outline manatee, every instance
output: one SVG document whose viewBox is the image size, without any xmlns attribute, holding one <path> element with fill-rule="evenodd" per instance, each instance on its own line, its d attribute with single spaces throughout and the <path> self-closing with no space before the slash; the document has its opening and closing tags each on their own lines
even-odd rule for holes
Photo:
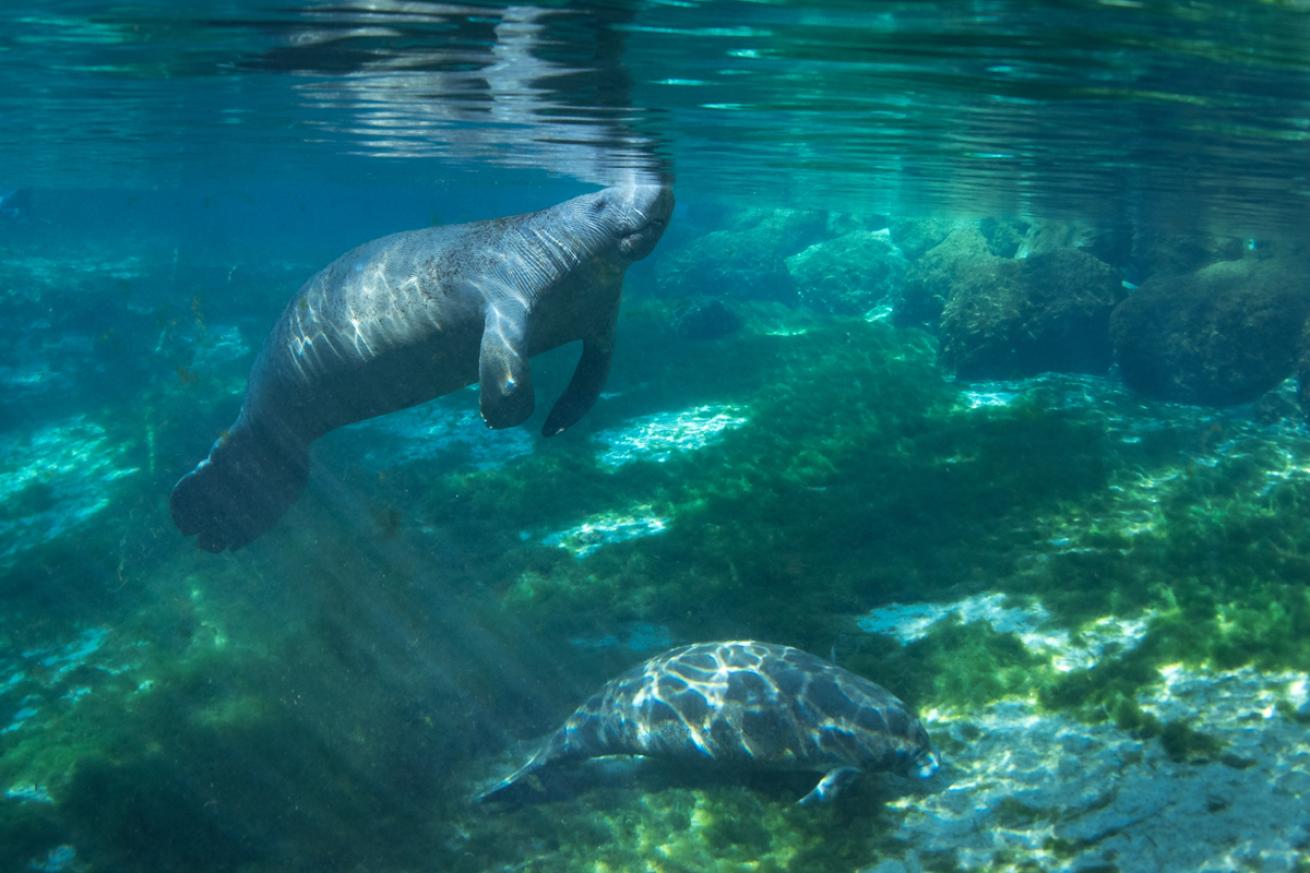
<svg viewBox="0 0 1310 873">
<path fill-rule="evenodd" d="M 578 197 L 544 210 L 492 220 L 398 233 L 358 246 L 309 279 L 282 313 L 254 362 L 245 398 L 236 422 L 215 441 L 207 457 L 175 484 L 170 510 L 177 528 L 209 552 L 240 548 L 270 528 L 300 495 L 308 479 L 310 443 L 337 427 L 425 402 L 478 382 L 482 417 L 492 429 L 524 423 L 535 407 L 528 358 L 577 339 L 583 348 L 572 379 L 545 419 L 544 434 L 552 436 L 575 424 L 596 401 L 608 374 L 623 275 L 628 265 L 650 253 L 662 235 L 674 205 L 671 189 L 664 185 L 629 184 Z"/>
<path fill-rule="evenodd" d="M 799 803 L 827 802 L 863 771 L 886 771 L 928 779 L 940 764 L 921 722 L 903 702 L 881 686 L 811 654 L 785 645 L 748 641 L 698 643 L 676 648 L 650 659 L 614 679 L 585 701 L 523 766 L 479 796 L 478 800 L 509 799 L 509 789 L 551 768 L 602 756 L 622 754 L 765 769 L 824 772 L 818 784 Z"/>
</svg>

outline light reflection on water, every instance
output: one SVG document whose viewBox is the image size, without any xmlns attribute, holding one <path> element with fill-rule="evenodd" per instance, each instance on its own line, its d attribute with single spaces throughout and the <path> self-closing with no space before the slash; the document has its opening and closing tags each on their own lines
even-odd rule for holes
<svg viewBox="0 0 1310 873">
<path fill-rule="evenodd" d="M 1207 219 L 1252 231 L 1282 227 L 1303 218 L 1308 186 L 1304 156 L 1310 125 L 1310 13 L 1298 4 L 1047 2 L 751 4 L 736 2 L 575 4 L 568 7 L 426 4 L 388 0 L 286 8 L 248 0 L 221 4 L 208 16 L 183 17 L 172 4 L 147 3 L 112 11 L 64 4 L 59 15 L 32 16 L 11 9 L 3 105 L 11 122 L 0 134 L 7 165 L 35 177 L 72 167 L 50 167 L 51 143 L 87 152 L 90 173 L 157 153 L 154 174 L 196 160 L 242 172 L 241 155 L 304 170 L 350 155 L 375 169 L 379 157 L 436 162 L 424 171 L 437 176 L 495 166 L 534 168 L 593 183 L 636 172 L 676 173 L 684 189 L 794 201 L 840 199 L 871 210 L 1079 216 L 1115 220 Z M 34 69 L 59 70 L 36 94 L 27 86 Z"/>
</svg>

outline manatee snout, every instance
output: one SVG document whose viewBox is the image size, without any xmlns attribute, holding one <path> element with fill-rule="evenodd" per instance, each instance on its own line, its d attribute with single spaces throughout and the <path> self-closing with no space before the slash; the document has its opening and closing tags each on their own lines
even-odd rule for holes
<svg viewBox="0 0 1310 873">
<path fill-rule="evenodd" d="M 602 194 L 601 208 L 608 220 L 613 221 L 620 254 L 629 261 L 639 260 L 649 255 L 659 241 L 670 219 L 675 204 L 671 187 L 663 184 L 635 184 L 607 189 Z"/>
</svg>

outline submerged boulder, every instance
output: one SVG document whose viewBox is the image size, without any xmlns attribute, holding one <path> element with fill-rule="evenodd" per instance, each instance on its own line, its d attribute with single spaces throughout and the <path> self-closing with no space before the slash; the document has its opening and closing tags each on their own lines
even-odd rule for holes
<svg viewBox="0 0 1310 873">
<path fill-rule="evenodd" d="M 893 293 L 893 321 L 902 326 L 921 325 L 935 327 L 948 298 L 962 289 L 993 287 L 1003 280 L 1002 276 L 1013 262 L 993 255 L 989 249 L 987 240 L 976 227 L 964 226 L 952 231 L 938 244 L 911 265 L 900 288 Z"/>
<path fill-rule="evenodd" d="M 857 231 L 887 231 L 890 219 L 887 215 L 879 213 L 865 213 L 827 212 L 825 238 L 835 238 Z"/>
<path fill-rule="evenodd" d="M 721 301 L 713 298 L 698 298 L 682 302 L 675 310 L 672 323 L 675 333 L 687 339 L 702 340 L 712 340 L 727 337 L 737 332 L 742 325 L 741 317 Z"/>
<path fill-rule="evenodd" d="M 955 220 L 928 218 L 894 218 L 889 221 L 888 229 L 893 241 L 900 249 L 908 260 L 916 260 L 942 243 L 955 231 L 965 225 Z"/>
<path fill-rule="evenodd" d="M 986 240 L 990 252 L 1001 257 L 1010 258 L 1015 257 L 1029 228 L 1027 223 L 1015 220 L 996 218 L 985 218 L 977 222 L 978 229 Z"/>
<path fill-rule="evenodd" d="M 1059 249 L 1070 248 L 1084 251 L 1100 260 L 1124 271 L 1131 261 L 1132 233 L 1121 225 L 1099 226 L 1078 221 L 1044 220 L 1029 225 L 1015 254 L 1016 258 L 1025 258 Z"/>
<path fill-rule="evenodd" d="M 686 296 L 704 292 L 730 298 L 795 302 L 795 290 L 784 260 L 824 237 L 827 213 L 785 209 L 769 210 L 751 209 L 734 217 L 727 228 L 710 232 L 663 256 L 657 268 L 657 286 L 660 293 L 672 296 Z"/>
<path fill-rule="evenodd" d="M 1299 351 L 1296 368 L 1297 386 L 1297 399 L 1303 416 L 1310 422 L 1310 318 L 1303 325 L 1299 342 Z"/>
<path fill-rule="evenodd" d="M 1154 279 L 1120 304 L 1111 318 L 1111 336 L 1123 379 L 1131 389 L 1162 399 L 1209 405 L 1225 405 L 1253 400 L 1285 379 L 1294 369 L 1303 324 L 1310 313 L 1310 285 L 1303 261 L 1246 259 L 1213 263 L 1189 274 Z"/>
<path fill-rule="evenodd" d="M 1240 260 L 1244 257 L 1245 243 L 1240 238 L 1194 234 L 1155 232 L 1138 229 L 1131 243 L 1131 265 L 1134 279 L 1144 281 L 1155 278 L 1188 274 L 1214 262 Z"/>
<path fill-rule="evenodd" d="M 817 243 L 786 259 L 785 264 L 794 285 L 798 301 L 821 312 L 856 315 L 866 312 L 882 300 L 898 292 L 906 272 L 907 262 L 886 231 L 857 230 L 832 239 Z"/>
<path fill-rule="evenodd" d="M 1049 371 L 1102 373 L 1108 370 L 1112 360 L 1108 329 L 1110 314 L 1124 293 L 1117 273 L 1110 266 L 1084 252 L 1069 248 L 1059 248 L 1021 260 L 991 259 L 988 281 L 960 283 L 946 302 L 940 324 L 943 363 L 965 379 L 1014 378 Z"/>
</svg>

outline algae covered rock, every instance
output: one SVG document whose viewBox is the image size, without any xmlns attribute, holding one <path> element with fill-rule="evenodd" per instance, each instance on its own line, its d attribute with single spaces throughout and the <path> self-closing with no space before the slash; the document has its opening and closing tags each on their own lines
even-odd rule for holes
<svg viewBox="0 0 1310 873">
<path fill-rule="evenodd" d="M 935 325 L 948 299 L 960 289 L 993 287 L 1002 280 L 1002 275 L 1013 268 L 1005 266 L 1012 263 L 991 253 L 986 239 L 976 227 L 962 227 L 951 231 L 947 237 L 911 265 L 898 292 L 893 294 L 894 320 L 899 325 Z"/>
<path fill-rule="evenodd" d="M 1090 255 L 1072 248 L 1062 248 L 1021 260 L 1009 261 L 993 258 L 987 283 L 973 282 L 961 283 L 948 299 L 941 318 L 942 358 L 962 378 L 1014 378 L 1048 371 L 1105 372 L 1112 362 L 1108 331 L 1109 315 L 1124 293 L 1115 270 Z"/>
<path fill-rule="evenodd" d="M 887 215 L 876 213 L 827 212 L 825 238 L 835 238 L 857 231 L 889 231 L 888 227 L 890 219 Z"/>
<path fill-rule="evenodd" d="M 784 260 L 824 237 L 826 213 L 785 209 L 771 210 L 748 210 L 733 218 L 727 228 L 710 232 L 665 255 L 659 263 L 656 282 L 660 294 L 684 296 L 711 290 L 717 295 L 742 299 L 795 301 L 795 290 Z"/>
<path fill-rule="evenodd" d="M 1111 265 L 1122 268 L 1127 266 L 1131 257 L 1132 232 L 1121 226 L 1100 227 L 1080 221 L 1044 220 L 1028 226 L 1015 254 L 1016 258 L 1025 258 L 1065 248 L 1079 249 Z"/>
<path fill-rule="evenodd" d="M 1297 398 L 1302 414 L 1310 421 L 1310 320 L 1307 320 L 1303 326 L 1299 343 L 1299 350 L 1296 368 L 1297 386 Z"/>
<path fill-rule="evenodd" d="M 915 260 L 941 244 L 955 231 L 961 228 L 961 223 L 956 220 L 919 218 L 894 218 L 889 222 L 888 229 L 893 241 L 909 260 Z"/>
<path fill-rule="evenodd" d="M 998 218 L 988 218 L 978 221 L 977 225 L 980 232 L 986 240 L 990 253 L 1007 258 L 1015 257 L 1026 235 L 1029 225 L 1021 221 Z"/>
<path fill-rule="evenodd" d="M 724 338 L 737 332 L 742 324 L 742 319 L 738 314 L 720 300 L 709 298 L 700 298 L 683 302 L 675 311 L 673 318 L 673 328 L 676 333 L 684 338 L 698 340 L 710 340 Z"/>
<path fill-rule="evenodd" d="M 1220 261 L 1188 274 L 1154 279 L 1120 304 L 1110 320 L 1114 351 L 1125 383 L 1136 391 L 1162 399 L 1209 405 L 1222 405 L 1251 401 L 1284 380 L 1294 369 L 1302 328 L 1310 309 L 1310 288 L 1304 264 L 1293 260 Z"/>
<path fill-rule="evenodd" d="M 1135 274 L 1143 280 L 1190 273 L 1217 261 L 1239 260 L 1243 258 L 1245 247 L 1243 240 L 1235 237 L 1198 234 L 1168 233 L 1139 230 L 1132 241 L 1132 262 Z"/>
<path fill-rule="evenodd" d="M 857 230 L 832 239 L 817 243 L 786 259 L 785 264 L 793 282 L 798 300 L 816 310 L 839 314 L 862 314 L 883 299 L 898 292 L 907 268 L 907 262 L 886 231 Z"/>
</svg>

